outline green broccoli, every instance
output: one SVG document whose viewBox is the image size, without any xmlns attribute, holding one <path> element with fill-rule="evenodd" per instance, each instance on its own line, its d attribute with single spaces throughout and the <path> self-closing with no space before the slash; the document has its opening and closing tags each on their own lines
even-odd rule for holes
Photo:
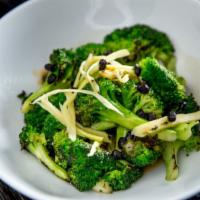
<svg viewBox="0 0 200 200">
<path fill-rule="evenodd" d="M 72 142 L 69 138 L 68 140 L 66 133 L 63 131 L 62 131 L 54 134 L 53 139 L 53 146 L 55 154 L 55 162 L 64 169 L 68 169 L 71 165 L 71 148 Z"/>
<path fill-rule="evenodd" d="M 186 99 L 186 95 L 184 86 L 179 83 L 175 77 L 172 72 L 169 71 L 161 65 L 160 65 L 156 59 L 152 58 L 144 58 L 140 63 L 141 69 L 142 67 L 141 77 L 153 90 L 160 97 L 163 102 L 165 107 L 167 107 L 171 106 L 171 108 L 172 108 L 180 104 Z"/>
<path fill-rule="evenodd" d="M 174 53 L 174 49 L 173 45 L 170 40 L 166 34 L 146 25 L 144 25 L 139 24 L 126 28 L 124 28 L 115 30 L 106 36 L 105 37 L 104 41 L 105 45 L 107 45 L 109 49 L 115 51 L 119 49 L 126 48 L 131 52 L 129 53 L 131 53 L 129 57 L 124 59 L 127 64 L 134 64 L 141 60 L 143 58 L 150 56 L 154 57 L 164 64 L 164 66 L 170 70 L 175 71 L 175 65 L 176 61 Z"/>
<path fill-rule="evenodd" d="M 63 127 L 60 122 L 59 122 L 50 114 L 38 105 L 33 105 L 33 108 L 24 115 L 25 124 L 30 125 L 35 128 L 38 132 L 43 132 L 48 139 L 52 137 L 51 135 L 56 131 L 61 130 Z M 59 107 L 60 104 L 63 104 L 66 98 L 64 94 L 60 93 L 61 94 L 54 95 L 49 98 L 50 102 L 57 107 Z"/>
<path fill-rule="evenodd" d="M 145 58 L 139 63 L 142 68 L 141 76 L 143 80 L 147 82 L 147 83 L 153 90 L 161 99 L 164 104 L 165 110 L 166 111 L 173 110 L 177 112 L 178 113 L 189 113 L 194 112 L 199 110 L 199 106 L 192 95 L 187 96 L 184 86 L 180 84 L 172 72 L 170 72 L 158 63 L 155 59 L 151 58 Z"/>
<path fill-rule="evenodd" d="M 89 55 L 89 54 L 98 55 L 102 55 L 106 54 L 109 50 L 104 44 L 92 43 L 88 43 L 79 47 L 75 50 L 75 57 L 78 62 L 79 62 L 79 66 L 80 65 L 82 61 L 86 60 Z"/>
<path fill-rule="evenodd" d="M 178 160 L 178 154 L 181 149 L 184 145 L 184 142 L 182 141 L 177 140 L 173 142 L 163 142 L 161 146 L 162 148 L 162 157 L 165 163 L 166 173 L 166 180 L 170 181 L 178 179 L 177 178 L 179 173 Z"/>
<path fill-rule="evenodd" d="M 67 169 L 68 169 L 69 176 L 71 181 L 80 191 L 84 191 L 92 189 L 92 188 L 106 172 L 111 171 L 115 168 L 115 161 L 111 155 L 107 152 L 101 149 L 98 149 L 93 156 L 88 156 L 92 145 L 80 139 L 75 139 L 77 140 L 73 142 L 65 136 L 67 135 L 63 131 L 55 134 L 54 137 L 54 147 L 55 151 L 56 161 L 59 165 Z"/>
<path fill-rule="evenodd" d="M 59 177 L 63 179 L 68 181 L 69 179 L 67 172 L 54 162 L 54 160 L 50 157 L 46 147 L 47 143 L 45 136 L 43 133 L 38 133 L 32 126 L 28 125 L 22 129 L 22 131 L 19 136 L 20 138 L 21 147 L 24 149 L 28 150 L 31 153 L 36 157 L 45 165 L 54 173 Z"/>
<path fill-rule="evenodd" d="M 52 139 L 54 135 L 54 133 L 60 131 L 65 128 L 64 125 L 63 125 L 58 121 L 50 114 L 49 113 L 45 119 L 44 119 L 42 131 L 45 135 L 48 138 L 46 139 L 52 141 Z"/>
<path fill-rule="evenodd" d="M 187 96 L 186 95 L 185 99 L 182 104 L 181 104 L 174 109 L 177 113 L 191 113 L 199 110 L 199 106 L 192 94 L 191 94 Z"/>
<path fill-rule="evenodd" d="M 75 99 L 75 104 L 77 112 L 77 119 L 85 126 L 89 126 L 95 122 L 104 121 L 112 122 L 117 124 L 128 129 L 131 129 L 138 125 L 143 123 L 147 121 L 139 117 L 127 109 L 119 102 L 118 97 L 117 97 L 120 92 L 120 88 L 110 80 L 102 78 L 101 77 L 98 81 L 98 82 L 100 89 L 100 94 L 110 101 L 111 103 L 123 113 L 123 116 L 118 113 L 114 111 L 108 109 L 100 103 L 97 99 L 90 95 L 80 94 L 78 94 L 76 100 Z M 85 89 L 86 89 L 90 90 L 90 86 L 87 85 Z"/>
<path fill-rule="evenodd" d="M 199 151 L 200 149 L 200 137 L 197 135 L 191 135 L 191 128 L 197 123 L 191 122 L 193 123 L 185 124 L 181 124 L 180 127 L 178 127 L 174 129 L 177 133 L 177 135 L 179 131 L 179 134 L 184 135 L 184 139 L 183 137 L 180 138 L 185 140 L 178 140 L 180 137 L 175 141 L 173 142 L 162 142 L 161 144 L 162 152 L 162 156 L 165 163 L 166 171 L 166 180 L 170 181 L 172 180 L 176 180 L 178 176 L 179 172 L 178 161 L 178 154 L 182 148 L 184 150 L 188 156 L 190 152 L 195 151 Z M 189 131 L 189 139 L 188 136 L 186 140 L 185 136 L 186 134 L 187 136 Z M 186 126 L 187 124 L 187 126 L 185 130 L 180 130 L 182 129 Z"/>
<path fill-rule="evenodd" d="M 72 50 L 58 49 L 53 51 L 53 52 L 50 56 L 50 65 L 49 63 L 47 68 L 48 70 L 48 74 L 46 78 L 38 90 L 30 95 L 25 101 L 22 106 L 22 111 L 23 113 L 27 113 L 32 107 L 31 103 L 34 100 L 38 97 L 46 93 L 55 89 L 59 89 L 66 88 L 70 87 L 75 78 L 76 75 L 79 67 L 80 66 L 76 64 L 75 56 L 74 52 Z"/>
<path fill-rule="evenodd" d="M 147 94 L 143 94 L 138 91 L 137 89 L 137 85 L 134 80 L 129 80 L 129 81 L 123 84 L 122 83 L 121 91 L 123 104 L 127 109 L 131 110 L 136 114 L 141 110 L 146 114 L 148 115 L 150 113 L 155 115 L 155 118 L 158 118 L 162 116 L 164 109 L 163 104 L 158 95 L 155 94 L 151 88 Z"/>
<path fill-rule="evenodd" d="M 127 160 L 132 164 L 138 167 L 144 167 L 150 165 L 151 165 L 157 161 L 161 154 L 160 150 L 158 145 L 152 146 L 154 147 L 149 147 L 148 145 L 141 141 L 137 140 L 133 140 L 130 138 L 124 138 L 123 144 L 120 146 L 122 146 L 122 150 L 127 156 Z"/>
<path fill-rule="evenodd" d="M 184 142 L 184 147 L 183 147 L 187 155 L 193 151 L 199 151 L 200 149 L 200 137 L 198 136 L 191 136 L 189 139 Z"/>
<path fill-rule="evenodd" d="M 124 190 L 130 187 L 132 183 L 133 183 L 139 179 L 143 174 L 143 173 L 142 169 L 137 168 L 130 165 L 128 162 L 122 160 L 117 162 L 117 165 L 115 170 L 109 172 L 104 175 L 103 180 L 108 183 L 111 187 L 113 191 Z"/>
<path fill-rule="evenodd" d="M 45 118 L 48 116 L 48 112 L 43 109 L 38 105 L 34 105 L 32 110 L 28 111 L 30 112 L 25 113 L 24 118 L 25 123 L 32 126 L 33 127 L 38 131 L 41 131 L 43 127 Z"/>
</svg>

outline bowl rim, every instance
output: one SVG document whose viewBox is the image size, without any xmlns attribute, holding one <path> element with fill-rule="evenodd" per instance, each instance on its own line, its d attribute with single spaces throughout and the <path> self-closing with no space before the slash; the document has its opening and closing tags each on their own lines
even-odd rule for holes
<svg viewBox="0 0 200 200">
<path fill-rule="evenodd" d="M 18 177 L 15 176 L 12 172 L 10 173 L 3 173 L 3 169 L 1 165 L 0 166 L 0 180 L 1 180 L 18 192 L 30 198 L 44 200 L 48 199 L 49 200 L 72 200 L 75 198 L 65 197 L 59 197 L 54 195 L 50 195 L 39 190 L 34 188 L 31 188 L 28 184 L 28 183 Z M 44 0 L 30 0 L 24 2 L 13 9 L 0 18 L 0 25 L 10 18 L 11 18 L 19 12 L 33 5 L 34 4 L 40 3 L 42 1 L 46 1 Z M 175 200 L 178 199 L 188 198 L 200 192 L 200 184 L 195 186 L 196 187 L 189 191 L 179 194 L 178 194 L 172 198 L 170 198 Z M 190 3 L 196 3 L 200 10 L 200 0 L 184 0 Z"/>
</svg>

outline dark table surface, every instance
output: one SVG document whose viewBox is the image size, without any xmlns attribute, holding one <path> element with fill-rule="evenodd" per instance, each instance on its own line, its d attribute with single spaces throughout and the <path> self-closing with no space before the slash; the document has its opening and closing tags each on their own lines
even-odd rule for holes
<svg viewBox="0 0 200 200">
<path fill-rule="evenodd" d="M 22 195 L 7 185 L 2 181 L 0 179 L 0 200 L 30 200 L 30 199 Z M 0 17 L 1 17 L 9 11 L 17 6 L 22 3 L 28 0 L 0 0 Z M 194 196 L 187 200 L 200 200 L 200 193 Z"/>
</svg>

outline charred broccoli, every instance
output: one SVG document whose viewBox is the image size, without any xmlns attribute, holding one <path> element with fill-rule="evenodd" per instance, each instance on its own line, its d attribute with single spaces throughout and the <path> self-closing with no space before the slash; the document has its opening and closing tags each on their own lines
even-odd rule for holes
<svg viewBox="0 0 200 200">
<path fill-rule="evenodd" d="M 24 115 L 25 116 L 24 119 L 26 124 L 31 126 L 36 129 L 36 131 L 44 133 L 46 138 L 48 142 L 51 142 L 52 140 L 53 134 L 58 131 L 63 129 L 64 127 L 61 123 L 57 121 L 54 117 L 38 105 L 33 105 L 33 108 Z M 65 95 L 61 94 L 58 94 L 50 97 L 50 102 L 57 107 L 59 107 L 59 105 L 64 103 L 65 99 Z"/>
<path fill-rule="evenodd" d="M 141 60 L 141 59 L 149 56 L 153 57 L 157 59 L 164 64 L 164 66 L 170 70 L 175 71 L 175 62 L 174 50 L 175 52 L 173 45 L 170 40 L 166 34 L 146 25 L 145 25 L 138 24 L 127 28 L 124 28 L 115 30 L 106 36 L 105 35 L 104 43 L 108 46 L 110 50 L 116 51 L 116 50 L 124 48 L 128 49 L 131 53 L 129 57 L 124 59 L 126 63 L 130 64 L 134 64 Z"/>
<path fill-rule="evenodd" d="M 144 167 L 150 165 L 151 165 L 157 161 L 161 154 L 160 150 L 158 145 L 153 146 L 151 147 L 144 143 L 144 142 L 137 140 L 136 140 L 130 136 L 131 137 L 125 137 L 120 139 L 119 141 L 121 144 L 122 151 L 127 155 L 127 160 L 132 164 L 138 167 Z"/>
<path fill-rule="evenodd" d="M 185 90 L 184 86 L 179 83 L 174 75 L 169 71 L 161 65 L 160 65 L 156 59 L 152 58 L 144 58 L 140 63 L 140 65 L 142 69 L 141 73 L 141 77 L 153 90 L 156 94 L 160 96 L 161 100 L 164 102 L 165 106 L 173 105 L 175 104 L 176 105 L 182 103 L 186 97 Z"/>
<path fill-rule="evenodd" d="M 44 81 L 38 90 L 31 94 L 24 102 L 22 106 L 22 111 L 23 113 L 27 113 L 32 107 L 31 103 L 38 97 L 46 93 L 55 89 L 68 88 L 70 87 L 75 78 L 79 65 L 76 64 L 75 55 L 73 51 L 71 50 L 62 49 L 58 49 L 53 51 L 53 52 L 50 56 L 50 63 L 44 66 L 47 66 L 45 67 L 48 72 L 48 73 Z"/>
<path fill-rule="evenodd" d="M 123 190 L 129 188 L 133 182 L 137 181 L 143 174 L 143 170 L 132 166 L 128 163 L 128 162 L 120 160 L 122 161 L 118 161 L 116 165 L 116 169 L 105 174 L 103 178 L 104 181 L 108 183 L 111 187 L 113 191 Z"/>
<path fill-rule="evenodd" d="M 82 94 L 78 94 L 76 99 L 75 101 L 75 105 L 77 109 L 77 118 L 82 124 L 86 126 L 90 126 L 92 123 L 100 121 L 106 121 L 115 123 L 121 125 L 121 126 L 126 128 L 131 129 L 136 126 L 145 122 L 145 120 L 139 117 L 124 107 L 119 101 L 117 97 L 118 93 L 120 92 L 120 88 L 110 80 L 102 78 L 100 78 L 98 82 L 100 89 L 100 94 L 110 101 L 117 108 L 124 114 L 122 115 L 114 111 L 110 110 L 109 110 L 104 106 L 95 98 L 89 95 Z M 85 89 L 90 89 L 87 85 Z"/>
<path fill-rule="evenodd" d="M 46 147 L 47 143 L 45 136 L 43 133 L 38 133 L 34 128 L 29 125 L 22 129 L 22 131 L 19 136 L 21 145 L 22 148 L 27 150 L 35 156 L 45 165 L 54 173 L 59 177 L 65 180 L 69 180 L 69 178 L 67 172 L 54 162 L 54 161 L 49 155 L 48 151 Z"/>
<path fill-rule="evenodd" d="M 162 145 L 162 157 L 165 163 L 166 173 L 166 180 L 170 181 L 172 180 L 176 180 L 178 176 L 179 172 L 178 161 L 178 154 L 181 148 L 183 147 L 184 143 L 185 142 L 181 141 L 178 140 L 174 142 L 164 142 Z"/>
<path fill-rule="evenodd" d="M 141 117 L 148 119 L 146 120 L 149 120 L 149 114 L 155 116 L 155 118 L 157 118 L 161 117 L 164 111 L 163 103 L 158 95 L 156 95 L 152 89 L 149 89 L 148 93 L 146 94 L 144 94 L 138 91 L 137 87 L 137 83 L 133 80 L 129 80 L 129 81 L 123 84 L 122 85 L 121 90 L 123 105 L 128 109 L 132 111 L 136 114 L 140 114 L 138 113 L 142 110 L 144 112 L 144 116 Z"/>
<path fill-rule="evenodd" d="M 70 181 L 81 191 L 90 190 L 106 172 L 111 171 L 115 168 L 115 162 L 111 155 L 107 152 L 103 150 L 99 149 L 93 156 L 87 156 L 91 148 L 91 144 L 87 143 L 80 139 L 78 139 L 73 143 L 66 135 L 63 131 L 55 134 L 54 139 L 54 145 L 56 160 L 58 164 L 68 170 Z"/>
</svg>

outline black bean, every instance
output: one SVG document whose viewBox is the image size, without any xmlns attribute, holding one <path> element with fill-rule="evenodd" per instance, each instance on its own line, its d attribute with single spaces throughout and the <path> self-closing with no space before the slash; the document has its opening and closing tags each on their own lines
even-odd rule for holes
<svg viewBox="0 0 200 200">
<path fill-rule="evenodd" d="M 137 111 L 136 114 L 140 117 L 146 119 L 147 118 L 147 114 L 141 109 Z"/>
<path fill-rule="evenodd" d="M 114 150 L 112 153 L 112 155 L 115 160 L 119 160 L 122 159 L 122 152 L 118 151 L 119 150 Z"/>
<path fill-rule="evenodd" d="M 51 74 L 49 75 L 47 80 L 48 84 L 51 84 L 55 82 L 57 78 L 55 74 Z"/>
<path fill-rule="evenodd" d="M 99 62 L 99 70 L 101 70 L 101 71 L 106 69 L 107 62 L 105 61 L 107 60 L 101 59 Z"/>
<path fill-rule="evenodd" d="M 120 137 L 118 141 L 118 146 L 121 150 L 122 149 L 124 145 L 125 145 L 127 141 L 125 137 Z"/>
<path fill-rule="evenodd" d="M 149 87 L 147 84 L 143 83 L 137 85 L 137 89 L 140 93 L 145 94 L 147 94 L 148 93 L 150 88 Z"/>
<path fill-rule="evenodd" d="M 141 73 L 141 68 L 137 63 L 134 68 L 135 73 L 138 77 Z"/>
<path fill-rule="evenodd" d="M 147 119 L 150 121 L 155 120 L 156 119 L 156 115 L 153 113 L 148 113 L 147 115 Z"/>
<path fill-rule="evenodd" d="M 168 121 L 173 122 L 176 120 L 176 112 L 174 111 L 170 111 L 167 116 L 168 117 Z"/>
<path fill-rule="evenodd" d="M 54 66 L 56 65 L 50 64 L 49 63 L 44 66 L 44 67 L 47 71 L 51 71 L 51 72 L 55 71 L 56 67 Z"/>
<path fill-rule="evenodd" d="M 26 97 L 26 93 L 23 89 L 22 92 L 17 95 L 18 97 L 18 98 L 22 99 Z"/>
</svg>

